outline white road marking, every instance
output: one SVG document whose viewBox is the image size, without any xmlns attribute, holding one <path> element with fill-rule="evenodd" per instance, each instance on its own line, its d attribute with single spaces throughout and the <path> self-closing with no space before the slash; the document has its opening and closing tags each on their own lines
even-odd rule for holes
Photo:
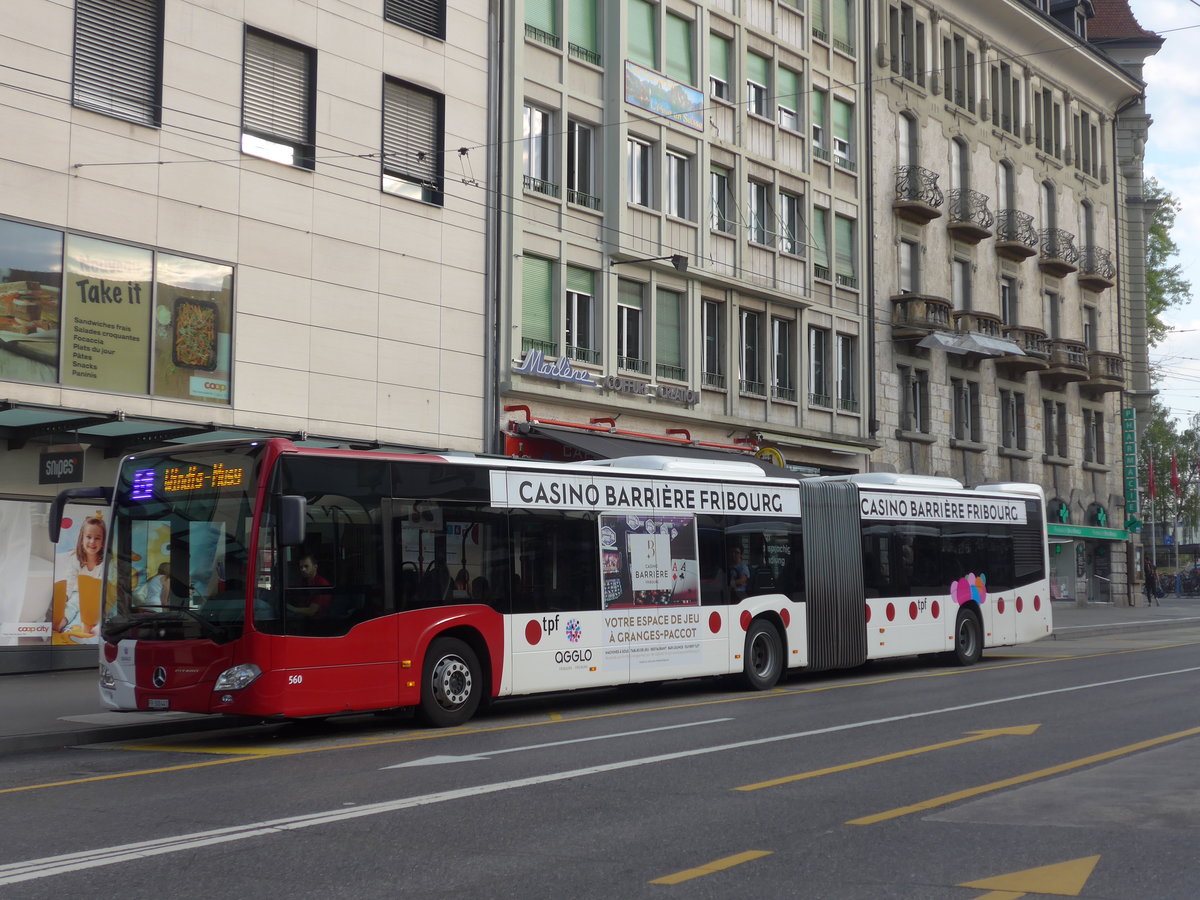
<svg viewBox="0 0 1200 900">
<path fill-rule="evenodd" d="M 599 735 L 560 741 L 543 743 L 521 747 L 487 751 L 479 754 L 458 756 L 450 755 L 441 755 L 433 756 L 384 767 L 383 769 L 391 769 L 471 761 L 483 761 L 497 755 L 563 746 L 573 744 L 626 737 L 691 727 L 733 721 L 731 717 L 730 717 L 617 733 Z"/>
<path fill-rule="evenodd" d="M 787 734 L 609 763 L 572 770 L 340 809 L 275 819 L 266 821 L 8 864 L 0 866 L 0 886 L 155 856 L 365 817 L 654 764 L 872 726 L 1080 691 L 1126 684 L 1149 679 L 1200 672 L 1199 666 L 1029 693 Z"/>
</svg>

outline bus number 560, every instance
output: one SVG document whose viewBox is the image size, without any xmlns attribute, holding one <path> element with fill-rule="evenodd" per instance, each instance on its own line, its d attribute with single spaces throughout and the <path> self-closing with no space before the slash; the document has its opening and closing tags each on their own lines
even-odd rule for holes
<svg viewBox="0 0 1200 900">
<path fill-rule="evenodd" d="M 303 683 L 303 675 L 289 675 L 288 678 L 288 685 L 297 685 Z"/>
</svg>

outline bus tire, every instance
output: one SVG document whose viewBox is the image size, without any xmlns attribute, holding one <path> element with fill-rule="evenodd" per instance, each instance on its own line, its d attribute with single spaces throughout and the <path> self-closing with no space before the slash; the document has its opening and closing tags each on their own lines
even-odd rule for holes
<svg viewBox="0 0 1200 900">
<path fill-rule="evenodd" d="M 458 638 L 442 637 L 432 641 L 424 660 L 419 711 L 422 720 L 433 727 L 450 727 L 460 725 L 470 720 L 479 706 L 483 687 L 482 673 L 477 656 L 468 644 Z"/>
<path fill-rule="evenodd" d="M 743 680 L 747 687 L 754 690 L 769 690 L 777 684 L 783 672 L 783 651 L 782 644 L 778 631 L 770 621 L 763 619 L 757 619 L 750 625 L 745 638 Z"/>
<path fill-rule="evenodd" d="M 958 611 L 955 627 L 955 645 L 950 657 L 959 666 L 972 666 L 981 659 L 983 652 L 983 639 L 981 622 L 978 612 L 971 608 L 963 607 Z"/>
</svg>

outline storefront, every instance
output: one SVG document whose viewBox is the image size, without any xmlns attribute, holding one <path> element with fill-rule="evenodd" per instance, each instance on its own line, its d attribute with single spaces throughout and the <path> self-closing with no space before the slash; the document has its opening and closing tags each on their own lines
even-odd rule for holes
<svg viewBox="0 0 1200 900">
<path fill-rule="evenodd" d="M 1074 601 L 1081 606 L 1091 603 L 1126 604 L 1126 559 L 1129 536 L 1127 530 L 1097 526 L 1049 524 L 1047 530 L 1050 547 L 1050 567 L 1051 595 L 1054 600 Z"/>
</svg>

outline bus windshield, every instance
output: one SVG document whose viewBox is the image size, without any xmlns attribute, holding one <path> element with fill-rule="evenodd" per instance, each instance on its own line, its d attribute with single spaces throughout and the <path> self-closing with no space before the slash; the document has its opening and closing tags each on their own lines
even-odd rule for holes
<svg viewBox="0 0 1200 900">
<path fill-rule="evenodd" d="M 129 639 L 232 641 L 241 635 L 245 617 L 248 550 L 261 449 L 246 443 L 131 457 L 123 462 L 114 499 L 114 522 L 109 549 L 101 635 L 109 643 Z"/>
</svg>

